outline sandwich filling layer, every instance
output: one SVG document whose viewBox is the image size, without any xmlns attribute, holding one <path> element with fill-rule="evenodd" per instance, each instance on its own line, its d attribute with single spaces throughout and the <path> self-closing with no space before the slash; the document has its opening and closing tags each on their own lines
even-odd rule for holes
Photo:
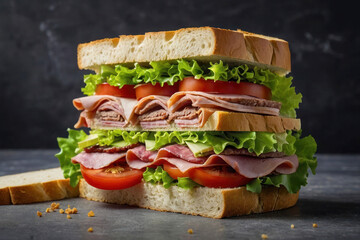
<svg viewBox="0 0 360 240">
<path fill-rule="evenodd" d="M 300 133 L 290 131 L 280 134 L 256 132 L 144 132 L 116 130 L 92 130 L 88 136 L 84 131 L 69 130 L 69 139 L 58 139 L 62 150 L 57 156 L 62 163 L 63 168 L 68 169 L 70 179 L 77 182 L 81 173 L 78 166 L 81 165 L 82 171 L 93 171 L 98 170 L 104 172 L 117 168 L 138 171 L 143 174 L 143 181 L 153 181 L 154 179 L 168 187 L 174 184 L 187 188 L 192 187 L 198 187 L 208 183 L 198 179 L 196 173 L 200 171 L 220 171 L 241 176 L 241 184 L 246 186 L 249 191 L 257 192 L 261 191 L 261 185 L 265 184 L 277 186 L 284 185 L 290 193 L 296 193 L 302 185 L 305 185 L 309 167 L 314 174 L 316 166 L 316 159 L 312 156 L 316 149 L 316 144 L 312 137 L 300 138 Z M 173 171 L 178 171 L 177 175 L 173 175 Z"/>
<path fill-rule="evenodd" d="M 81 89 L 86 96 L 74 99 L 73 104 L 81 113 L 75 128 L 88 127 L 93 129 L 87 134 L 83 131 L 69 130 L 69 138 L 58 138 L 61 151 L 58 155 L 65 177 L 69 177 L 73 185 L 77 184 L 82 175 L 90 185 L 103 189 L 121 189 L 130 187 L 142 181 L 161 184 L 166 188 L 175 185 L 183 188 L 204 187 L 224 188 L 245 186 L 248 191 L 260 193 L 263 185 L 284 186 L 291 193 L 297 193 L 301 186 L 305 186 L 309 168 L 314 174 L 317 163 L 315 158 L 316 144 L 311 136 L 301 138 L 300 124 L 296 127 L 281 117 L 294 118 L 302 97 L 292 86 L 292 78 L 277 75 L 269 70 L 261 69 L 256 67 L 250 68 L 246 65 L 230 66 L 221 61 L 214 63 L 201 63 L 196 61 L 180 59 L 174 62 L 150 62 L 147 66 L 136 63 L 132 65 L 101 66 L 98 74 L 89 74 L 84 77 L 85 87 Z M 214 114 L 220 112 L 230 115 L 240 113 L 244 121 L 240 121 L 240 114 L 236 118 L 227 118 L 225 126 L 226 131 L 214 131 L 214 122 L 218 125 L 225 124 L 214 120 Z M 231 125 L 240 126 L 235 131 L 226 129 Z M 203 126 L 209 126 L 210 131 L 202 131 Z M 250 129 L 256 126 L 257 130 L 239 130 L 245 128 Z"/>
<path fill-rule="evenodd" d="M 192 77 L 202 83 L 207 82 L 209 86 L 214 82 L 220 84 L 226 82 L 236 84 L 244 83 L 245 82 L 258 84 L 269 88 L 271 93 L 271 100 L 281 103 L 281 107 L 279 112 L 281 116 L 290 117 L 296 117 L 296 110 L 301 102 L 302 95 L 295 92 L 295 88 L 291 86 L 293 78 L 289 77 L 280 76 L 266 69 L 261 69 L 256 67 L 250 68 L 246 65 L 234 66 L 230 66 L 220 61 L 216 63 L 200 63 L 194 60 L 190 61 L 182 59 L 174 63 L 164 62 L 150 62 L 149 66 L 142 66 L 136 63 L 131 67 L 120 65 L 113 67 L 102 65 L 99 74 L 84 75 L 84 81 L 86 85 L 82 90 L 84 94 L 90 96 L 95 94 L 98 86 L 104 83 L 108 83 L 109 85 L 121 88 L 131 85 L 136 86 L 143 84 L 159 85 L 159 89 L 169 86 L 173 86 L 180 85 L 180 91 L 185 91 L 181 89 L 189 89 L 186 83 L 187 78 Z M 242 92 L 236 87 L 221 87 L 222 89 L 226 88 L 226 92 L 230 92 L 238 94 Z M 209 89 L 211 93 L 214 88 L 209 87 L 195 86 L 196 89 L 206 93 Z M 222 90 L 215 87 L 217 91 Z"/>
</svg>

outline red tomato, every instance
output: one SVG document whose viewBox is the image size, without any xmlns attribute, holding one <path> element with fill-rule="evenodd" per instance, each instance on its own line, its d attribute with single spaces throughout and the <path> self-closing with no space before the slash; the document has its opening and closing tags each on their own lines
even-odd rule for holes
<svg viewBox="0 0 360 240">
<path fill-rule="evenodd" d="M 196 79 L 193 77 L 185 77 L 180 83 L 179 87 L 179 91 L 198 91 L 211 93 L 230 94 L 234 94 L 245 95 L 271 100 L 271 90 L 267 87 L 262 85 L 246 82 L 242 82 L 238 83 L 231 81 L 220 81 L 206 80 L 202 78 L 200 79 Z"/>
<path fill-rule="evenodd" d="M 107 83 L 101 83 L 103 84 L 99 84 L 96 88 L 95 94 L 98 95 L 110 95 L 118 97 L 131 98 L 136 98 L 135 92 L 134 85 L 125 85 L 121 88 L 114 86 L 112 86 Z"/>
<path fill-rule="evenodd" d="M 179 86 L 178 82 L 171 86 L 165 83 L 163 87 L 161 87 L 160 83 L 155 83 L 157 84 L 153 85 L 150 83 L 138 85 L 135 89 L 137 101 L 144 97 L 151 95 L 171 96 L 173 94 L 178 91 L 178 86 Z"/>
<path fill-rule="evenodd" d="M 193 169 L 190 173 L 190 178 L 197 183 L 207 187 L 218 188 L 227 188 L 238 187 L 246 184 L 252 180 L 241 175 L 234 171 L 231 167 L 226 166 L 224 167 L 215 167 L 199 168 Z"/>
<path fill-rule="evenodd" d="M 171 164 L 167 163 L 165 163 L 163 164 L 163 168 L 173 179 L 177 179 L 179 177 L 189 177 L 189 171 L 184 173 L 183 173 L 176 167 Z"/>
<path fill-rule="evenodd" d="M 80 165 L 82 175 L 88 184 L 92 186 L 100 189 L 109 190 L 115 190 L 128 188 L 140 183 L 143 177 L 143 170 L 132 169 L 126 165 L 119 165 L 123 170 L 118 173 L 113 173 L 106 170 L 112 168 L 110 167 L 99 169 L 90 169 L 83 167 L 85 166 Z M 116 166 L 111 166 L 115 169 L 116 169 Z"/>
</svg>

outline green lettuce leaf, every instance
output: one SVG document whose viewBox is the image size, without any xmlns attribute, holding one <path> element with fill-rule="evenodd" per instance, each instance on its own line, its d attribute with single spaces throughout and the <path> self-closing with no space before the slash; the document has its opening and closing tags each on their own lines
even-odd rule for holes
<svg viewBox="0 0 360 240">
<path fill-rule="evenodd" d="M 172 132 L 160 132 L 152 133 L 148 136 L 149 138 L 146 142 L 146 148 L 151 151 L 156 150 L 168 144 L 185 144 L 188 142 L 205 144 L 212 147 L 214 152 L 218 154 L 224 151 L 226 147 L 234 147 L 238 149 L 242 148 L 246 148 L 249 152 L 253 152 L 259 155 L 263 153 L 285 150 L 284 152 L 289 155 L 294 154 L 295 150 L 294 144 L 295 138 L 291 135 L 291 131 L 289 131 L 280 135 L 274 133 L 260 132 L 220 132 L 222 131 L 214 132 L 196 132 L 188 131 L 182 132 L 174 131 Z"/>
<path fill-rule="evenodd" d="M 91 129 L 90 134 L 98 135 L 99 141 L 98 145 L 103 146 L 113 146 L 118 142 L 124 142 L 123 145 L 129 145 L 139 143 L 145 143 L 145 141 L 148 137 L 150 133 L 151 132 L 131 131 L 120 130 L 116 129 L 118 130 L 92 130 Z"/>
<path fill-rule="evenodd" d="M 201 186 L 201 185 L 195 182 L 188 177 L 178 177 L 178 179 L 177 186 L 184 189 L 192 189 L 192 188 Z"/>
<path fill-rule="evenodd" d="M 189 178 L 185 177 L 183 178 L 179 178 L 176 180 L 170 177 L 170 176 L 165 170 L 164 171 L 160 165 L 156 169 L 152 168 L 146 168 L 146 170 L 143 174 L 143 178 L 145 182 L 149 182 L 153 184 L 157 184 L 158 183 L 163 185 L 166 189 L 174 185 L 175 185 L 181 188 L 187 189 L 191 189 L 198 186 L 202 186 L 193 181 Z"/>
<path fill-rule="evenodd" d="M 258 193 L 260 193 L 262 189 L 262 184 L 261 186 L 262 180 L 261 182 L 260 178 L 256 178 L 246 185 L 246 189 L 251 192 Z"/>
<path fill-rule="evenodd" d="M 191 143 L 194 145 L 198 144 L 202 147 L 206 144 L 209 148 L 209 150 L 213 150 L 217 155 L 224 151 L 226 147 L 233 147 L 238 149 L 245 148 L 250 152 L 253 152 L 258 155 L 265 153 L 279 151 L 289 155 L 295 154 L 295 143 L 296 137 L 292 135 L 291 131 L 279 134 L 263 132 L 228 132 L 216 131 L 200 132 L 186 131 L 182 132 L 178 131 L 166 132 L 148 132 L 117 130 L 91 130 L 90 134 L 98 136 L 98 144 L 101 146 L 116 146 L 120 141 L 122 145 L 128 145 L 138 143 L 144 143 L 147 150 L 154 151 L 170 144 L 180 144 L 185 145 Z"/>
<path fill-rule="evenodd" d="M 80 131 L 68 129 L 68 138 L 57 138 L 58 144 L 61 151 L 55 155 L 59 160 L 61 169 L 62 169 L 65 178 L 70 178 L 70 182 L 71 186 L 75 187 L 78 183 L 80 178 L 81 178 L 80 165 L 71 163 L 71 158 L 78 154 L 79 152 L 78 146 L 78 142 L 83 140 L 88 136 L 85 132 L 81 130 Z"/>
<path fill-rule="evenodd" d="M 84 79 L 85 87 L 81 88 L 81 91 L 86 95 L 93 95 L 95 92 L 97 85 L 102 83 L 105 82 L 106 82 L 106 78 L 104 78 L 100 75 L 90 74 L 86 75 L 84 75 Z"/>
<path fill-rule="evenodd" d="M 249 191 L 257 193 L 261 193 L 262 185 L 269 185 L 279 187 L 282 185 L 286 188 L 288 192 L 292 193 L 296 193 L 300 190 L 301 186 L 306 186 L 307 184 L 308 170 L 311 170 L 312 174 L 316 174 L 317 159 L 314 156 L 316 152 L 317 148 L 317 144 L 312 136 L 308 136 L 300 139 L 300 133 L 298 133 L 293 135 L 289 141 L 295 141 L 293 145 L 295 150 L 295 154 L 298 156 L 299 162 L 299 166 L 296 172 L 292 174 L 286 175 L 280 175 L 264 177 L 255 179 L 246 186 Z M 292 149 L 289 153 L 293 151 Z"/>
<path fill-rule="evenodd" d="M 299 104 L 301 103 L 302 95 L 295 92 L 295 88 L 291 87 L 293 78 L 289 77 L 280 76 L 266 69 L 261 69 L 257 67 L 250 68 L 246 65 L 234 66 L 229 66 L 221 61 L 207 65 L 201 65 L 195 60 L 190 61 L 182 59 L 174 63 L 164 62 L 150 62 L 150 67 L 143 67 L 136 63 L 132 68 L 116 64 L 115 68 L 108 66 L 102 66 L 100 74 L 96 75 L 90 74 L 84 76 L 85 87 L 81 91 L 86 95 L 93 95 L 96 89 L 96 85 L 107 81 L 111 85 L 121 88 L 125 85 L 134 85 L 144 83 L 150 83 L 154 85 L 159 82 L 162 87 L 165 84 L 172 85 L 188 76 L 194 76 L 196 79 L 203 78 L 207 80 L 222 81 L 237 81 L 235 82 L 245 81 L 265 85 L 271 89 L 272 96 L 272 100 L 277 101 L 282 103 L 280 115 L 290 117 L 296 117 L 295 109 L 299 108 Z"/>
</svg>

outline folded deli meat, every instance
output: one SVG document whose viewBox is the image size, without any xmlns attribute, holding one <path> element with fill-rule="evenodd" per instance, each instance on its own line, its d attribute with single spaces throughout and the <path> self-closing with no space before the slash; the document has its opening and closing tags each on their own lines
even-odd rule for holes
<svg viewBox="0 0 360 240">
<path fill-rule="evenodd" d="M 131 168 L 138 169 L 142 169 L 146 167 L 156 167 L 166 162 L 175 166 L 183 173 L 189 171 L 190 169 L 217 166 L 229 166 L 237 173 L 248 178 L 256 178 L 265 176 L 271 173 L 284 174 L 290 174 L 295 172 L 298 166 L 298 159 L 296 155 L 277 157 L 260 158 L 240 155 L 231 155 L 213 154 L 207 157 L 194 157 L 192 152 L 185 146 L 176 144 L 167 146 L 155 152 L 146 150 L 145 146 L 141 145 L 121 153 L 91 153 L 83 152 L 79 154 L 72 159 L 73 163 L 81 163 L 85 168 L 98 169 L 103 168 L 119 161 L 126 161 Z"/>
<path fill-rule="evenodd" d="M 134 125 L 140 124 L 142 129 L 147 129 L 168 127 L 170 122 L 174 122 L 180 128 L 185 126 L 196 127 L 202 127 L 205 123 L 210 114 L 217 110 L 252 113 L 278 116 L 281 103 L 274 101 L 262 99 L 244 95 L 216 94 L 186 91 L 173 94 L 170 98 L 166 96 L 151 95 L 143 98 L 138 102 L 125 98 L 102 95 L 91 96 L 74 99 L 73 104 L 78 110 L 82 110 L 79 119 L 74 128 L 85 127 L 99 128 L 104 127 L 125 127 L 129 124 Z"/>
<path fill-rule="evenodd" d="M 148 189 L 139 194 L 136 187 L 139 183 L 146 190 L 152 184 L 164 189 L 206 189 L 236 189 L 250 195 L 286 191 L 278 200 L 286 203 L 282 196 L 292 200 L 277 209 L 295 205 L 300 186 L 305 186 L 310 172 L 314 174 L 318 162 L 314 156 L 317 142 L 310 136 L 302 137 L 300 119 L 295 117 L 303 96 L 294 89 L 292 76 L 288 76 L 291 69 L 288 43 L 284 40 L 241 31 L 234 31 L 207 27 L 181 29 L 176 31 L 149 33 L 144 35 L 124 36 L 81 44 L 78 48 L 78 64 L 80 69 L 92 70 L 93 73 L 84 75 L 83 95 L 73 99 L 73 106 L 80 112 L 74 127 L 78 130 L 68 129 L 68 138 L 58 138 L 60 151 L 57 155 L 64 173 L 72 185 L 85 182 L 96 189 L 134 191 L 133 196 L 150 193 Z M 143 203 L 153 198 L 145 196 L 137 201 L 107 200 L 105 196 L 100 201 L 127 203 L 165 211 L 173 211 L 210 216 L 207 212 L 199 212 L 166 206 L 160 207 Z M 246 213 L 259 212 L 263 208 L 259 205 L 245 211 Z M 83 196 L 96 200 L 100 192 L 90 197 L 87 189 Z M 227 215 L 240 215 L 239 208 L 234 205 L 234 212 Z M 191 196 L 183 200 L 186 206 L 193 200 Z M 224 203 L 219 205 L 213 209 L 221 209 Z M 255 202 L 246 198 L 244 202 Z"/>
</svg>

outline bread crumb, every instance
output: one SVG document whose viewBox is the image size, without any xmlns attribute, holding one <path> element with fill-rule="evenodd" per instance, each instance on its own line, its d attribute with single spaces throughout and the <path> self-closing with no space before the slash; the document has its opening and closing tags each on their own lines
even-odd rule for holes
<svg viewBox="0 0 360 240">
<path fill-rule="evenodd" d="M 44 211 L 47 213 L 50 213 L 50 208 L 48 208 Z"/>
<path fill-rule="evenodd" d="M 294 229 L 295 225 L 294 227 L 294 224 L 291 224 L 291 228 Z"/>
<path fill-rule="evenodd" d="M 42 217 L 42 213 L 39 211 L 37 211 L 37 215 L 38 217 Z"/>
<path fill-rule="evenodd" d="M 78 213 L 77 207 L 76 209 L 75 206 L 72 210 L 73 215 L 74 214 Z"/>
<path fill-rule="evenodd" d="M 317 228 L 319 226 L 315 223 L 312 224 L 313 228 Z"/>
<path fill-rule="evenodd" d="M 72 214 L 72 209 L 68 208 L 65 210 L 66 215 L 67 214 Z"/>
<path fill-rule="evenodd" d="M 88 217 L 94 217 L 95 215 L 93 211 L 91 211 L 88 213 Z"/>
<path fill-rule="evenodd" d="M 58 209 L 60 206 L 60 204 L 58 203 L 53 202 L 52 204 L 51 202 L 51 206 L 50 206 L 52 210 Z"/>
<path fill-rule="evenodd" d="M 188 229 L 187 231 L 189 234 L 193 234 L 193 230 L 192 229 Z"/>
<path fill-rule="evenodd" d="M 65 211 L 62 209 L 60 209 L 59 212 L 61 214 L 63 214 Z"/>
<path fill-rule="evenodd" d="M 71 217 L 68 213 L 67 218 L 67 219 L 71 219 Z"/>
<path fill-rule="evenodd" d="M 268 235 L 266 234 L 262 234 L 261 237 L 263 239 L 268 239 Z"/>
<path fill-rule="evenodd" d="M 93 232 L 93 228 L 92 227 L 88 228 L 87 232 L 88 231 L 89 232 Z"/>
</svg>

